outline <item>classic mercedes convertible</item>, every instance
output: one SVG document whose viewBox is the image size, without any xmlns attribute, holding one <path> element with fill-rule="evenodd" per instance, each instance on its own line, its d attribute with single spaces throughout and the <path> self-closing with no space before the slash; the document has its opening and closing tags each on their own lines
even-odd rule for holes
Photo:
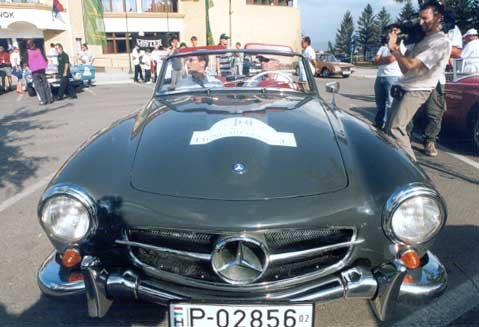
<svg viewBox="0 0 479 327">
<path fill-rule="evenodd" d="M 85 293 L 90 317 L 104 317 L 113 301 L 128 298 L 154 302 L 167 307 L 170 326 L 294 326 L 298 327 L 313 326 L 315 304 L 342 298 L 369 299 L 377 318 L 385 320 L 393 299 L 417 304 L 440 295 L 447 285 L 446 269 L 429 250 L 434 239 L 446 222 L 446 205 L 426 174 L 396 145 L 382 133 L 323 100 L 307 63 L 303 57 L 290 51 L 192 49 L 167 58 L 163 64 L 161 74 L 151 99 L 145 107 L 97 133 L 79 148 L 54 177 L 41 197 L 38 208 L 39 222 L 55 248 L 39 269 L 38 282 L 42 291 L 51 297 Z M 307 80 L 299 80 L 293 71 L 299 65 L 306 70 Z M 261 70 L 237 69 L 244 59 Z M 338 92 L 338 83 L 328 84 L 328 92 Z"/>
</svg>

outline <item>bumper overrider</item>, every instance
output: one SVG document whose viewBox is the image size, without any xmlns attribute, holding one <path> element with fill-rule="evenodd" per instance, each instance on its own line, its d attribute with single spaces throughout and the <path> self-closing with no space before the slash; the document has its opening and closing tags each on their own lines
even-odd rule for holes
<svg viewBox="0 0 479 327">
<path fill-rule="evenodd" d="M 368 299 L 377 317 L 385 321 L 391 300 L 396 299 L 409 303 L 423 303 L 438 296 L 445 290 L 447 283 L 447 272 L 436 256 L 429 252 L 422 258 L 423 265 L 413 270 L 407 269 L 401 260 L 396 260 L 373 270 L 361 265 L 345 269 L 335 274 L 292 288 L 268 293 L 242 295 L 210 292 L 205 290 L 188 288 L 148 277 L 134 269 L 117 272 L 109 272 L 98 258 L 86 255 L 81 262 L 81 278 L 69 280 L 62 271 L 62 267 L 56 260 L 56 250 L 44 262 L 38 273 L 38 282 L 41 289 L 45 294 L 53 296 L 65 296 L 86 293 L 89 315 L 93 317 L 104 317 L 114 299 L 129 298 L 147 301 L 167 306 L 170 302 L 207 301 L 220 303 L 249 302 L 262 302 L 266 303 L 283 302 L 326 302 L 343 298 Z"/>
</svg>

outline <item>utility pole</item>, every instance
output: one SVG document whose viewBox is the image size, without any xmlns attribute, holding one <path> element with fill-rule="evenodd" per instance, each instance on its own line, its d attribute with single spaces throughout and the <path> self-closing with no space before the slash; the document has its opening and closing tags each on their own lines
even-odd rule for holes
<svg viewBox="0 0 479 327">
<path fill-rule="evenodd" d="M 130 41 L 130 37 L 128 23 L 128 11 L 126 7 L 126 1 L 123 1 L 123 8 L 125 13 L 126 33 L 126 50 L 128 54 L 128 57 L 129 69 L 128 73 L 131 74 L 133 73 L 132 68 L 131 60 Z"/>
<path fill-rule="evenodd" d="M 229 0 L 229 48 L 232 48 L 232 0 Z"/>
</svg>

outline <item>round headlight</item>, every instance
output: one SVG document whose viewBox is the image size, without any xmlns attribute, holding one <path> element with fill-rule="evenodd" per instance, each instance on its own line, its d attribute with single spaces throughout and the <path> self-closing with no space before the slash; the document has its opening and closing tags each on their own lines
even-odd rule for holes
<svg viewBox="0 0 479 327">
<path fill-rule="evenodd" d="M 418 245 L 430 241 L 440 230 L 445 223 L 446 215 L 445 205 L 437 192 L 429 188 L 422 186 L 413 185 L 402 189 L 391 196 L 386 208 L 385 227 L 385 231 L 393 240 L 412 245 Z"/>
<path fill-rule="evenodd" d="M 94 208 L 91 201 L 87 195 L 79 190 L 63 185 L 59 185 L 53 187 L 47 191 L 40 205 L 40 217 L 42 225 L 50 237 L 62 242 L 70 243 L 78 241 L 84 238 L 92 228 L 94 224 L 93 218 Z"/>
</svg>

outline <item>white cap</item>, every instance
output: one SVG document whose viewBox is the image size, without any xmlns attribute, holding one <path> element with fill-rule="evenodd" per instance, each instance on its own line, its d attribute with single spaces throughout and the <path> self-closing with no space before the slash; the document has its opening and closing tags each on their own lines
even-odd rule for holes
<svg viewBox="0 0 479 327">
<path fill-rule="evenodd" d="M 462 36 L 465 37 L 472 35 L 478 35 L 478 31 L 476 29 L 472 28 L 473 29 L 470 29 Z"/>
</svg>

